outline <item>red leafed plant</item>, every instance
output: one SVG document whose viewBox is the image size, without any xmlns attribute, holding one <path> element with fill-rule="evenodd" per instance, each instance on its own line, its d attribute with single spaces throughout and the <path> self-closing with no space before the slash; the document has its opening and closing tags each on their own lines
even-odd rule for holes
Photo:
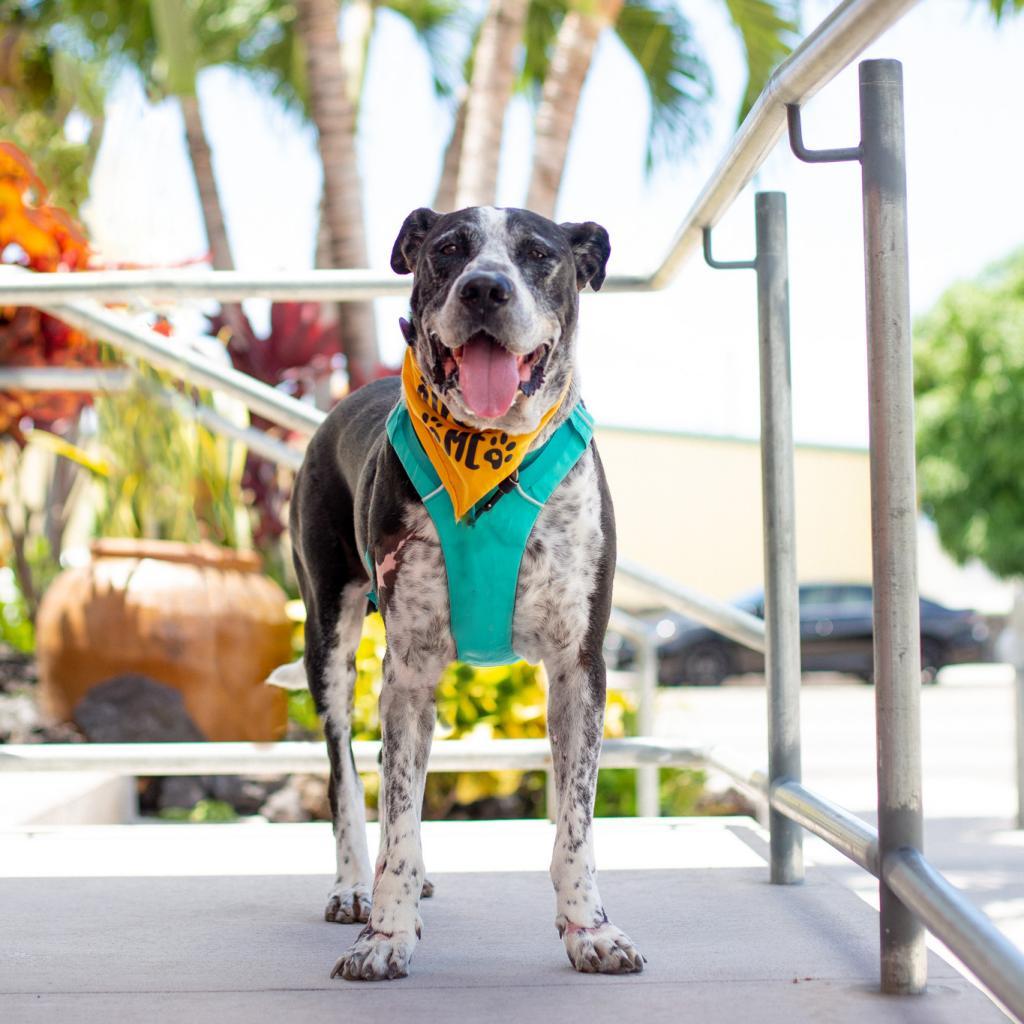
<svg viewBox="0 0 1024 1024">
<path fill-rule="evenodd" d="M 258 336 L 247 317 L 239 309 L 230 321 L 221 312 L 209 318 L 211 334 L 228 337 L 227 348 L 234 367 L 273 387 L 283 386 L 295 398 L 316 391 L 318 383 L 327 384 L 335 361 L 341 359 L 337 325 L 326 320 L 318 303 L 273 303 L 270 310 L 270 331 L 263 337 Z M 241 483 L 254 513 L 253 540 L 265 557 L 270 557 L 269 549 L 285 531 L 285 510 L 290 487 L 274 463 L 249 452 Z M 265 431 L 281 434 L 283 429 L 252 413 L 252 424 Z"/>
<path fill-rule="evenodd" d="M 227 348 L 234 367 L 271 386 L 286 384 L 288 392 L 298 397 L 313 390 L 318 380 L 331 375 L 332 359 L 341 353 L 337 324 L 327 322 L 322 315 L 322 305 L 313 302 L 273 303 L 270 308 L 270 331 L 265 337 L 259 337 L 244 314 L 233 324 L 229 324 L 221 312 L 209 318 L 211 332 L 215 334 L 229 333 Z M 254 421 L 264 428 L 267 423 L 254 417 Z"/>
<path fill-rule="evenodd" d="M 12 143 L 0 141 L 0 263 L 18 265 L 37 272 L 59 272 L 85 269 L 91 255 L 83 230 L 62 210 L 46 203 L 47 191 L 24 154 Z M 95 366 L 100 362 L 97 345 L 84 334 L 31 307 L 0 307 L 0 366 Z M 25 442 L 18 424 L 27 416 L 37 425 L 50 427 L 58 421 L 71 419 L 90 398 L 84 393 L 0 391 L 0 435 L 9 434 L 19 445 Z"/>
</svg>

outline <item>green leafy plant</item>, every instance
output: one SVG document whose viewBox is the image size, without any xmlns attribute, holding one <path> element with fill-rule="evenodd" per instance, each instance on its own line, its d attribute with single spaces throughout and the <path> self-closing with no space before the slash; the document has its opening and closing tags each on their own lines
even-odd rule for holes
<svg viewBox="0 0 1024 1024">
<path fill-rule="evenodd" d="M 98 494 L 96 532 L 101 536 L 140 537 L 191 542 L 206 540 L 225 546 L 247 548 L 251 543 L 251 527 L 240 487 L 246 452 L 244 445 L 214 434 L 164 400 L 168 393 L 174 393 L 171 379 L 155 371 L 140 371 L 136 386 L 128 391 L 97 398 L 98 442 L 93 468 Z M 222 413 L 239 420 L 239 409 L 211 396 L 204 396 Z"/>
</svg>

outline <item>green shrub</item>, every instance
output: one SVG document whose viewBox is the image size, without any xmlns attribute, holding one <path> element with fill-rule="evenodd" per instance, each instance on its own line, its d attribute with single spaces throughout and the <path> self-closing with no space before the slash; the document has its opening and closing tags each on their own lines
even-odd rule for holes
<svg viewBox="0 0 1024 1024">
<path fill-rule="evenodd" d="M 223 801 L 212 799 L 202 799 L 192 808 L 173 807 L 162 809 L 157 816 L 164 820 L 174 822 L 201 823 L 226 823 L 238 820 L 237 813 L 232 805 Z"/>
</svg>

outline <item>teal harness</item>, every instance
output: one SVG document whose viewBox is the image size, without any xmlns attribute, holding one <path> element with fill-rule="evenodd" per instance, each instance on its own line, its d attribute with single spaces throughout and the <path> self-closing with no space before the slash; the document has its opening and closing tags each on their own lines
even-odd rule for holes
<svg viewBox="0 0 1024 1024">
<path fill-rule="evenodd" d="M 386 427 L 389 440 L 438 531 L 447 573 L 452 631 L 459 660 L 478 666 L 504 665 L 520 660 L 512 645 L 512 629 L 519 569 L 530 533 L 543 506 L 590 444 L 593 432 L 593 419 L 580 402 L 541 448 L 528 453 L 519 466 L 517 483 L 512 476 L 482 498 L 461 521 L 456 521 L 452 502 L 416 435 L 404 400 L 389 415 Z M 376 579 L 369 550 L 364 555 L 372 581 Z M 375 605 L 379 602 L 374 590 L 368 595 Z"/>
</svg>

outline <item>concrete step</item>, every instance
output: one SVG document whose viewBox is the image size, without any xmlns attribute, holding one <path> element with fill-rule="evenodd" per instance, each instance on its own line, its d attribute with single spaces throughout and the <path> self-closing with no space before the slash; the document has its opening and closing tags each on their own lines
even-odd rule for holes
<svg viewBox="0 0 1024 1024">
<path fill-rule="evenodd" d="M 25 825 L 67 825 L 122 824 L 131 822 L 136 815 L 136 784 L 134 779 L 103 772 L 35 772 L 0 772 L 0 828 Z"/>
<path fill-rule="evenodd" d="M 426 927 L 408 979 L 377 985 L 330 980 L 329 969 L 359 928 L 325 923 L 321 916 L 332 874 L 333 840 L 326 825 L 152 825 L 8 830 L 0 834 L 0 1004 L 5 1022 L 107 1022 L 115 1019 L 222 1024 L 263 1019 L 289 1024 L 331 1014 L 362 1022 L 391 1021 L 407 1015 L 422 1021 L 609 1021 L 781 1022 L 979 1024 L 1006 1019 L 990 1001 L 946 962 L 932 955 L 929 994 L 913 998 L 881 997 L 877 991 L 877 914 L 824 868 L 810 870 L 804 886 L 781 888 L 768 885 L 763 832 L 747 819 L 598 820 L 595 829 L 602 894 L 612 919 L 630 934 L 649 959 L 642 976 L 588 977 L 572 972 L 553 927 L 554 904 L 547 873 L 554 828 L 545 822 L 425 823 L 424 852 L 437 895 L 420 906 Z"/>
</svg>

